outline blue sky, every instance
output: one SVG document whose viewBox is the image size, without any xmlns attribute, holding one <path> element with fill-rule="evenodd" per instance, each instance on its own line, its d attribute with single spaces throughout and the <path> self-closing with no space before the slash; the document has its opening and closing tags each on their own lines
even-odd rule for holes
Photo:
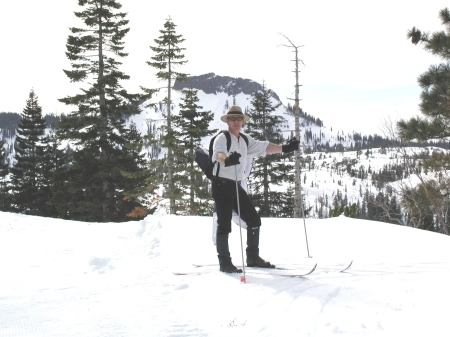
<svg viewBox="0 0 450 337">
<path fill-rule="evenodd" d="M 447 6 L 446 1 L 436 0 L 408 3 L 382 0 L 372 4 L 360 1 L 345 1 L 295 2 L 284 0 L 268 3 L 252 0 L 242 1 L 232 0 L 220 4 L 210 1 L 189 1 L 175 0 L 157 3 L 134 0 L 122 0 L 122 11 L 127 12 L 131 30 L 126 39 L 126 50 L 129 54 L 121 69 L 132 78 L 123 84 L 130 92 L 138 92 L 140 86 L 150 87 L 159 86 L 155 81 L 155 70 L 145 63 L 152 56 L 150 47 L 169 15 L 177 26 L 177 32 L 186 39 L 183 45 L 188 63 L 179 70 L 194 76 L 212 72 L 218 75 L 248 78 L 266 85 L 278 94 L 285 105 L 294 95 L 294 63 L 292 50 L 281 45 L 288 43 L 280 33 L 289 37 L 294 44 L 301 46 L 299 56 L 305 64 L 300 67 L 301 107 L 309 114 L 322 119 L 327 127 L 348 132 L 359 131 L 365 134 L 381 133 L 382 120 L 388 116 L 392 119 L 407 118 L 419 114 L 418 107 L 420 90 L 416 82 L 418 76 L 439 60 L 428 54 L 419 46 L 412 45 L 406 38 L 406 32 L 414 26 L 426 31 L 442 30 L 438 16 L 439 10 Z M 43 1 L 25 0 L 3 4 L 0 22 L 2 52 L 0 56 L 1 93 L 0 111 L 21 112 L 33 87 L 46 114 L 72 111 L 56 99 L 79 92 L 79 84 L 71 84 L 61 69 L 69 69 L 69 63 L 65 56 L 65 43 L 71 26 L 81 27 L 80 22 L 72 13 L 81 9 L 76 0 L 49 0 Z"/>
</svg>

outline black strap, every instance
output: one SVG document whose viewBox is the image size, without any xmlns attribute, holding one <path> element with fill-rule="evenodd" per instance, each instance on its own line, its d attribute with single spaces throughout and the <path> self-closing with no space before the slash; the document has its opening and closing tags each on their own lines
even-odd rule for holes
<svg viewBox="0 0 450 337">
<path fill-rule="evenodd" d="M 215 139 L 220 133 L 224 133 L 225 137 L 226 135 L 227 143 L 227 150 L 228 152 L 231 146 L 231 138 L 230 134 L 228 130 L 222 130 L 211 139 L 209 147 L 209 155 L 212 160 L 213 146 L 213 144 Z M 240 135 L 244 140 L 248 148 L 248 144 L 249 142 L 247 136 L 240 132 Z M 215 166 L 216 162 L 217 162 L 218 165 L 216 173 L 216 177 L 218 176 L 220 168 L 220 162 L 219 164 L 216 160 L 214 163 Z"/>
<path fill-rule="evenodd" d="M 246 143 L 246 144 L 248 148 L 249 141 L 247 137 L 247 136 L 242 133 L 240 133 L 240 136 L 243 138 Z"/>
</svg>

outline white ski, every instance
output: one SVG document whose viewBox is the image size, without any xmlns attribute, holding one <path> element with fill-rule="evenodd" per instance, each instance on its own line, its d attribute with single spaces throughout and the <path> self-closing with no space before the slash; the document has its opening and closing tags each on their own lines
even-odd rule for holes
<svg viewBox="0 0 450 337">
<path fill-rule="evenodd" d="M 316 270 L 317 264 L 315 264 L 312 268 L 307 270 L 301 269 L 282 270 L 275 268 L 268 268 L 246 267 L 245 270 L 246 274 L 272 275 L 288 277 L 303 277 L 311 274 Z M 173 273 L 176 275 L 197 275 L 220 271 L 217 269 L 218 265 L 217 264 L 207 265 L 201 265 L 195 264 L 196 269 L 184 271 L 174 271 Z M 241 273 L 235 273 L 236 275 L 243 274 Z M 203 267 L 215 267 L 213 268 L 205 268 Z M 230 273 L 229 275 L 233 275 L 234 273 Z"/>
</svg>

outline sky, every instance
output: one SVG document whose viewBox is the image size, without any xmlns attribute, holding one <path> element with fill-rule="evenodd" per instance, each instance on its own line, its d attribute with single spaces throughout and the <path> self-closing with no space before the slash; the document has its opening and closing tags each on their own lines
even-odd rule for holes
<svg viewBox="0 0 450 337">
<path fill-rule="evenodd" d="M 264 218 L 261 229 L 260 252 L 262 257 L 277 265 L 304 271 L 317 263 L 317 269 L 309 276 L 296 278 L 268 275 L 261 270 L 246 268 L 245 283 L 241 282 L 241 274 L 228 275 L 218 271 L 218 266 L 194 269 L 193 263 L 217 263 L 215 248 L 211 239 L 212 217 L 153 215 L 139 221 L 122 223 L 87 223 L 0 212 L 0 335 L 9 337 L 110 336 L 132 337 L 143 336 L 256 336 L 261 337 L 284 336 L 353 336 L 364 337 L 423 336 L 448 337 L 448 314 L 450 271 L 450 236 L 391 224 L 345 218 L 307 219 L 306 226 L 311 259 L 307 257 L 303 224 L 299 219 Z M 241 266 L 239 231 L 235 225 L 229 239 L 231 255 L 235 264 Z M 351 261 L 353 266 L 344 273 L 336 272 Z M 201 274 L 174 275 L 181 271 L 197 272 Z"/>
<path fill-rule="evenodd" d="M 416 78 L 440 60 L 424 51 L 422 47 L 413 45 L 406 37 L 406 32 L 414 26 L 424 31 L 442 30 L 438 15 L 439 11 L 448 5 L 447 1 L 435 0 L 408 3 L 382 0 L 372 4 L 351 0 L 345 1 L 295 2 L 283 0 L 268 4 L 252 0 L 241 1 L 233 0 L 218 4 L 212 1 L 183 1 L 179 0 L 152 2 L 128 0 L 122 2 L 122 11 L 128 13 L 130 31 L 125 40 L 125 51 L 129 53 L 120 69 L 132 77 L 121 85 L 131 92 L 140 92 L 140 86 L 149 87 L 162 86 L 156 81 L 155 70 L 146 64 L 153 55 L 150 49 L 169 15 L 177 26 L 177 32 L 184 37 L 185 58 L 188 62 L 177 70 L 195 76 L 212 72 L 217 75 L 247 78 L 262 83 L 277 93 L 286 106 L 295 96 L 294 49 L 283 46 L 289 43 L 282 34 L 286 36 L 299 48 L 300 70 L 300 106 L 307 113 L 321 119 L 329 127 L 347 132 L 361 132 L 365 134 L 381 134 L 384 121 L 417 116 L 420 91 Z M 0 38 L 2 49 L 0 56 L 0 112 L 22 112 L 31 89 L 37 94 L 44 113 L 70 112 L 74 109 L 58 102 L 59 98 L 79 93 L 80 85 L 71 83 L 62 70 L 71 68 L 65 56 L 65 44 L 71 27 L 83 27 L 73 13 L 82 9 L 76 0 L 19 1 L 9 1 L 2 5 L 0 16 Z"/>
</svg>

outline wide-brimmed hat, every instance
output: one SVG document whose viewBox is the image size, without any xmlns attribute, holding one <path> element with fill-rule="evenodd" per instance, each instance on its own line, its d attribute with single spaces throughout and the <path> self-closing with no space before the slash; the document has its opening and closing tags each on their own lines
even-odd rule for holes
<svg viewBox="0 0 450 337">
<path fill-rule="evenodd" d="M 248 116 L 243 114 L 242 109 L 238 106 L 234 106 L 230 107 L 227 114 L 220 117 L 223 122 L 227 122 L 227 118 L 230 117 L 244 117 L 244 122 L 246 122 L 251 118 Z"/>
</svg>

